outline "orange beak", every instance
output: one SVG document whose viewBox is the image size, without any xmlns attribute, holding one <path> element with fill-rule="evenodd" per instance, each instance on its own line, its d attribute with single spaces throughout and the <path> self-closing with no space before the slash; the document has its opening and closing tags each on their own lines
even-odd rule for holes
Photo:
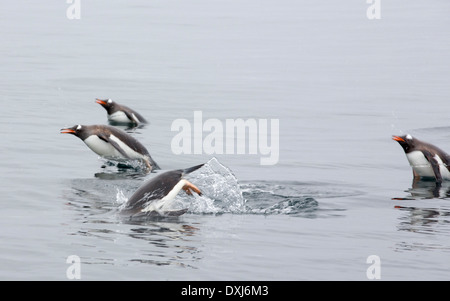
<svg viewBox="0 0 450 301">
<path fill-rule="evenodd" d="M 393 136 L 392 139 L 399 142 L 407 142 L 405 140 L 398 136 Z"/>
<path fill-rule="evenodd" d="M 106 105 L 108 103 L 105 101 L 100 99 L 96 99 L 96 103 L 103 105 Z"/>
<path fill-rule="evenodd" d="M 61 132 L 59 133 L 68 134 L 75 134 L 76 132 L 75 130 L 71 129 L 61 129 Z"/>
</svg>

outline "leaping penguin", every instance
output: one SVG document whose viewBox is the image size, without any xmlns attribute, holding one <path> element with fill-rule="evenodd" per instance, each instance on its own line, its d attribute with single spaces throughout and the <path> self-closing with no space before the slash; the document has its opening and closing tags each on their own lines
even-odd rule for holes
<svg viewBox="0 0 450 301">
<path fill-rule="evenodd" d="M 140 124 L 147 123 L 146 119 L 141 115 L 135 111 L 126 106 L 118 104 L 111 99 L 106 99 L 102 100 L 97 98 L 96 102 L 104 107 L 107 112 L 108 118 L 109 121 L 114 123 L 121 124 Z"/>
<path fill-rule="evenodd" d="M 398 142 L 402 147 L 413 170 L 413 174 L 415 178 L 434 178 L 439 184 L 444 180 L 450 180 L 450 156 L 445 152 L 439 148 L 431 144 L 419 140 L 408 134 L 403 136 L 393 136 L 392 139 Z"/>
<path fill-rule="evenodd" d="M 135 159 L 142 160 L 151 171 L 161 168 L 158 165 L 151 157 L 147 149 L 138 141 L 124 131 L 111 126 L 103 125 L 75 125 L 74 127 L 61 129 L 61 133 L 66 134 L 73 134 L 79 138 L 93 151 L 99 155 L 107 159 L 119 160 L 128 159 Z"/>
<path fill-rule="evenodd" d="M 182 188 L 188 195 L 192 195 L 194 191 L 197 195 L 202 195 L 200 189 L 183 177 L 205 165 L 203 164 L 189 168 L 169 171 L 159 174 L 147 181 L 135 191 L 125 204 L 121 211 L 121 214 L 130 216 L 130 218 L 142 216 L 178 216 L 184 214 L 189 209 L 174 210 L 170 210 L 170 206 L 173 200 Z"/>
</svg>

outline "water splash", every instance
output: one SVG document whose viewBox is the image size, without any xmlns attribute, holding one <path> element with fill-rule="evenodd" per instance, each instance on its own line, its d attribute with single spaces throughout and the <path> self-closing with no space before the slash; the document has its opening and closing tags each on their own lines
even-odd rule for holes
<svg viewBox="0 0 450 301">
<path fill-rule="evenodd" d="M 196 184 L 201 189 L 203 196 L 197 198 L 192 202 L 190 210 L 197 213 L 202 213 L 202 210 L 206 210 L 209 213 L 223 213 L 227 212 L 236 213 L 242 213 L 245 209 L 245 200 L 242 194 L 237 178 L 229 168 L 221 164 L 216 158 L 212 158 L 201 168 L 188 176 L 189 181 Z"/>
<path fill-rule="evenodd" d="M 234 174 L 231 169 L 220 163 L 216 158 L 212 158 L 201 168 L 191 174 L 186 178 L 201 189 L 204 195 L 192 197 L 183 194 L 179 195 L 179 203 L 189 208 L 188 212 L 198 214 L 219 214 L 223 213 L 244 214 L 262 214 L 266 215 L 275 214 L 298 215 L 310 214 L 318 208 L 318 202 L 309 194 L 310 190 L 307 185 L 296 183 L 272 183 L 268 182 L 240 184 L 237 178 Z"/>
<path fill-rule="evenodd" d="M 115 203 L 119 205 L 120 205 L 121 208 L 128 200 L 128 198 L 124 195 L 123 191 L 117 188 L 116 187 L 117 191 Z"/>
<path fill-rule="evenodd" d="M 189 196 L 181 191 L 175 198 L 172 205 L 170 206 L 170 210 L 182 210 L 188 208 L 188 213 L 199 214 L 221 214 L 225 213 L 242 214 L 281 214 L 292 215 L 310 213 L 316 210 L 318 206 L 318 202 L 310 195 L 305 192 L 305 184 L 301 185 L 294 183 L 286 183 L 284 184 L 267 182 L 240 184 L 237 178 L 229 168 L 219 162 L 216 158 L 212 158 L 202 167 L 186 176 L 187 179 L 199 188 L 202 192 L 202 196 L 195 195 Z M 117 189 L 116 202 L 121 209 L 126 202 L 127 198 L 121 189 Z"/>
</svg>

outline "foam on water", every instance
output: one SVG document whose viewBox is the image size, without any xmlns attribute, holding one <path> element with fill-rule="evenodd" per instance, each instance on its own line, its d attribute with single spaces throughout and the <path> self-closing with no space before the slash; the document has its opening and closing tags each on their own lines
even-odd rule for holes
<svg viewBox="0 0 450 301">
<path fill-rule="evenodd" d="M 248 212 L 255 214 L 290 214 L 288 215 L 311 212 L 318 208 L 318 202 L 313 197 L 303 194 L 299 190 L 281 194 L 279 184 L 272 184 L 268 183 L 260 184 L 253 184 L 249 183 L 244 186 L 242 186 L 244 195 L 248 201 Z"/>
</svg>

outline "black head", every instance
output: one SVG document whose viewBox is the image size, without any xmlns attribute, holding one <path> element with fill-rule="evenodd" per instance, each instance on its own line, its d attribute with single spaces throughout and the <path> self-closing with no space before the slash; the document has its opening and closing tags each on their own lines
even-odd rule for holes
<svg viewBox="0 0 450 301">
<path fill-rule="evenodd" d="M 75 125 L 74 127 L 61 129 L 61 133 L 66 134 L 72 134 L 78 137 L 83 140 L 87 137 L 87 135 L 86 131 L 87 127 L 85 126 L 79 125 Z"/>
<path fill-rule="evenodd" d="M 115 102 L 111 99 L 103 99 L 105 100 L 99 99 L 97 97 L 96 102 L 97 103 L 103 106 L 107 111 L 109 113 L 114 110 Z"/>
<path fill-rule="evenodd" d="M 393 136 L 392 139 L 398 142 L 402 147 L 406 153 L 413 151 L 415 147 L 415 138 L 408 134 L 409 135 L 399 136 Z"/>
</svg>

